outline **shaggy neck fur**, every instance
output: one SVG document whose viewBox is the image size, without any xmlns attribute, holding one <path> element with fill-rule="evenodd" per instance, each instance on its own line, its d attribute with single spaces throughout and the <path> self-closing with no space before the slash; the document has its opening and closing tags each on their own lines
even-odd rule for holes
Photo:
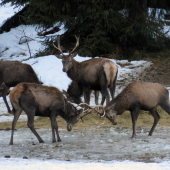
<svg viewBox="0 0 170 170">
<path fill-rule="evenodd" d="M 72 68 L 70 70 L 69 69 L 67 73 L 68 77 L 75 81 L 79 80 L 80 74 L 81 70 L 80 72 L 81 67 L 81 63 L 78 62 L 74 59 L 72 60 L 73 64 Z"/>
<path fill-rule="evenodd" d="M 130 100 L 129 95 L 127 95 L 123 92 L 121 92 L 116 98 L 107 104 L 106 109 L 106 110 L 108 109 L 112 109 L 116 111 L 117 113 L 117 115 L 121 115 L 122 114 L 127 110 L 129 109 L 130 104 Z"/>
<path fill-rule="evenodd" d="M 65 100 L 63 110 L 61 114 L 60 115 L 62 118 L 66 120 L 66 121 L 70 119 L 70 112 L 71 114 L 72 110 L 74 113 L 75 111 L 73 111 L 73 108 L 74 106 L 70 103 L 66 101 L 68 100 Z M 75 114 L 76 114 L 77 113 L 75 113 Z"/>
</svg>

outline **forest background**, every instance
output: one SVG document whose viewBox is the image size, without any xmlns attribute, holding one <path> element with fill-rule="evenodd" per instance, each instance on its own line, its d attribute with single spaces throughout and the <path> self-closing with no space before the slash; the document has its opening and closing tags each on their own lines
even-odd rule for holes
<svg viewBox="0 0 170 170">
<path fill-rule="evenodd" d="M 20 8 L 20 10 L 12 17 L 7 20 L 1 25 L 0 30 L 1 33 L 22 24 L 36 25 L 38 34 L 45 38 L 42 43 L 46 45 L 46 47 L 43 51 L 39 51 L 36 55 L 39 56 L 57 53 L 52 46 L 52 42 L 56 40 L 57 34 L 61 25 L 66 29 L 65 33 L 61 35 L 61 44 L 65 44 L 63 49 L 67 51 L 74 47 L 75 43 L 74 35 L 80 36 L 80 45 L 77 51 L 80 56 L 86 56 L 93 57 L 97 56 L 120 59 L 140 59 L 148 57 L 168 56 L 170 52 L 169 51 L 170 39 L 168 35 L 169 30 L 165 30 L 165 26 L 169 25 L 169 19 L 168 21 L 170 6 L 170 1 L 166 0 L 159 1 L 157 0 L 93 0 L 52 0 L 2 0 L 0 5 L 4 5 L 10 2 L 15 7 Z"/>
</svg>

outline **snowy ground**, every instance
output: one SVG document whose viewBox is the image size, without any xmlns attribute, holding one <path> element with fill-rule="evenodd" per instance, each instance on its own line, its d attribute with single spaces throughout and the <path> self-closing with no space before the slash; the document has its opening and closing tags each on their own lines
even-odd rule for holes
<svg viewBox="0 0 170 170">
<path fill-rule="evenodd" d="M 113 157 L 114 155 L 115 145 L 121 148 L 115 152 L 118 153 L 125 149 L 130 152 L 134 151 L 134 155 L 137 154 L 145 156 L 145 150 L 150 149 L 157 154 L 157 148 L 163 148 L 158 151 L 163 152 L 163 157 L 158 157 L 152 154 L 152 159 L 148 162 L 156 162 L 154 163 L 144 163 L 134 157 L 134 159 L 128 158 L 128 153 L 124 157 L 123 161 L 116 161 L 116 157 L 108 161 L 103 157 L 98 157 L 94 159 L 87 160 L 82 157 L 68 161 L 64 158 L 60 159 L 56 157 L 46 158 L 42 159 L 34 157 L 30 157 L 27 155 L 17 156 L 17 153 L 22 153 L 20 147 L 24 146 L 25 148 L 24 153 L 34 153 L 34 149 L 38 147 L 48 147 L 45 149 L 52 151 L 56 145 L 51 145 L 51 131 L 45 130 L 48 136 L 44 136 L 48 144 L 43 145 L 37 144 L 31 145 L 31 141 L 27 140 L 31 134 L 29 129 L 24 130 L 20 129 L 15 132 L 14 139 L 14 146 L 10 146 L 8 145 L 10 137 L 10 131 L 0 131 L 0 146 L 1 150 L 0 159 L 0 168 L 3 169 L 48 169 L 84 169 L 82 170 L 91 169 L 114 169 L 118 170 L 127 169 L 145 169 L 163 170 L 170 169 L 169 155 L 168 152 L 170 147 L 168 138 L 159 132 L 160 136 L 156 134 L 155 137 L 148 138 L 146 134 L 142 135 L 145 136 L 138 139 L 139 143 L 142 143 L 142 148 L 139 144 L 135 145 L 136 140 L 130 140 L 127 133 L 121 132 L 115 132 L 115 129 L 110 128 L 106 134 L 108 135 L 106 139 L 102 137 L 103 130 L 97 135 L 95 148 L 102 147 L 99 149 L 102 153 L 106 150 L 110 150 Z M 34 27 L 30 26 L 20 26 L 6 33 L 0 34 L 0 59 L 7 60 L 19 60 L 32 65 L 32 66 L 44 84 L 57 87 L 61 90 L 63 89 L 67 89 L 68 85 L 71 81 L 62 70 L 62 65 L 61 60 L 52 55 L 43 57 L 28 59 L 29 57 L 28 47 L 26 43 L 18 44 L 23 38 L 24 34 L 33 40 L 28 42 L 30 47 L 32 56 L 40 49 L 44 48 L 41 44 Z M 137 75 L 141 74 L 145 68 L 150 66 L 151 62 L 141 61 L 132 61 L 130 65 L 122 68 L 118 65 L 119 69 L 118 82 L 124 83 L 123 85 L 127 84 L 131 80 L 135 79 Z M 69 143 L 70 138 L 73 144 L 77 144 L 78 141 L 82 134 L 85 139 L 87 134 L 88 141 L 92 140 L 95 134 L 82 133 L 70 132 L 67 137 L 67 132 L 61 132 L 63 141 L 58 145 L 63 147 L 55 148 L 57 153 L 67 152 L 71 151 L 67 147 Z M 4 7 L 0 7 L 0 26 L 7 17 L 12 16 L 17 9 L 14 10 L 9 4 Z M 6 114 L 6 109 L 2 99 L 0 99 L 0 115 Z M 0 121 L 12 121 L 12 116 L 4 115 L 0 117 Z M 127 145 L 125 148 L 119 142 L 121 138 L 125 141 L 127 141 L 130 147 L 137 146 L 130 150 Z M 74 149 L 81 153 L 81 149 L 86 153 L 86 147 L 81 147 L 74 145 Z M 88 59 L 90 57 L 83 58 L 77 55 L 74 59 L 81 61 Z M 112 60 L 116 63 L 128 63 L 128 61 L 122 61 Z M 122 86 L 117 86 L 116 94 L 120 92 Z M 117 143 L 114 138 L 113 138 L 115 134 L 118 135 Z M 91 105 L 94 105 L 94 99 L 92 95 Z M 28 156 L 30 159 L 22 159 L 22 156 Z M 89 142 L 89 147 L 93 150 L 93 145 Z M 11 158 L 3 158 L 7 155 L 11 155 Z M 21 120 L 25 119 L 24 115 L 18 119 Z M 97 156 L 100 156 L 97 151 L 93 153 Z M 33 150 L 28 150 L 30 145 Z M 61 30 L 59 34 L 63 34 Z M 31 140 L 35 140 L 34 136 Z M 108 145 L 108 148 L 103 146 Z M 111 139 L 109 135 L 113 136 Z M 18 150 L 15 148 L 19 147 Z M 86 155 L 88 155 L 87 151 Z"/>
<path fill-rule="evenodd" d="M 14 132 L 14 146 L 8 145 L 11 133 L 11 131 L 0 131 L 0 146 L 1 150 L 0 155 L 0 169 L 28 169 L 26 168 L 36 169 L 54 168 L 61 169 L 76 169 L 80 168 L 84 170 L 91 169 L 99 170 L 108 169 L 121 169 L 132 170 L 130 169 L 140 170 L 144 168 L 151 170 L 160 169 L 170 169 L 170 156 L 169 152 L 170 146 L 170 139 L 166 136 L 170 132 L 170 128 L 165 128 L 157 127 L 154 132 L 153 137 L 148 137 L 149 128 L 143 129 L 140 127 L 137 128 L 137 136 L 135 140 L 130 138 L 132 132 L 131 128 L 112 127 L 110 128 L 92 127 L 87 130 L 78 131 L 75 129 L 71 132 L 60 129 L 60 135 L 62 142 L 52 144 L 51 129 L 38 129 L 37 131 L 45 142 L 40 145 L 35 137 L 29 129 L 21 128 Z"/>
</svg>

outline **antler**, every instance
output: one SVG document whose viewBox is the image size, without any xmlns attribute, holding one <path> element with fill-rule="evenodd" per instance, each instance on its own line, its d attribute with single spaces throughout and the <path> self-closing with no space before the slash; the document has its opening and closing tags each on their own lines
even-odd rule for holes
<svg viewBox="0 0 170 170">
<path fill-rule="evenodd" d="M 100 107 L 103 109 L 103 115 L 101 115 L 100 111 L 99 113 L 101 117 L 105 117 L 106 113 L 105 115 L 105 111 L 104 106 L 100 105 L 96 105 L 95 108 Z"/>
<path fill-rule="evenodd" d="M 79 36 L 78 38 L 75 34 L 76 41 L 76 45 L 73 50 L 69 53 L 69 55 L 72 54 L 79 45 Z"/>
<path fill-rule="evenodd" d="M 78 119 L 81 119 L 82 121 L 83 122 L 82 118 L 91 113 L 92 115 L 93 113 L 91 112 L 95 109 L 93 108 L 90 106 L 88 106 L 92 109 L 91 110 L 87 109 L 88 110 L 82 111 L 84 112 L 82 113 L 87 112 Z M 83 105 L 88 105 L 85 103 L 81 103 L 76 107 Z"/>
<path fill-rule="evenodd" d="M 83 112 L 87 112 L 79 118 L 82 120 L 82 118 L 89 114 L 94 114 L 92 112 L 93 110 L 97 112 L 100 116 L 101 117 L 105 116 L 105 110 L 103 114 L 99 112 L 99 111 L 95 109 L 97 106 L 93 108 L 93 107 L 90 106 L 86 103 L 81 103 L 77 106 L 85 105 L 88 106 L 91 110 L 88 109 Z M 104 111 L 104 107 L 102 105 L 102 107 Z M 100 107 L 101 107 L 101 106 L 100 105 Z"/>
<path fill-rule="evenodd" d="M 60 52 L 64 57 L 64 55 L 61 49 L 60 44 L 60 34 L 57 38 L 58 47 L 55 46 L 53 42 L 53 45 L 56 49 L 60 51 Z"/>
<path fill-rule="evenodd" d="M 81 119 L 83 123 L 83 121 L 82 118 L 89 114 L 93 114 L 91 109 L 89 112 L 89 110 L 87 110 L 83 112 L 87 112 L 83 115 L 81 116 L 80 117 L 79 119 Z"/>
</svg>

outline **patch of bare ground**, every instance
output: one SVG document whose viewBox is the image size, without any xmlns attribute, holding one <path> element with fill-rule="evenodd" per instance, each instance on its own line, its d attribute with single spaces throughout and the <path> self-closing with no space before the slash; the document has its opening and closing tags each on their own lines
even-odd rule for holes
<svg viewBox="0 0 170 170">
<path fill-rule="evenodd" d="M 170 86 L 170 58 L 166 57 L 157 57 L 159 58 L 151 59 L 147 59 L 153 63 L 149 68 L 147 68 L 143 74 L 143 79 L 142 79 L 143 81 L 156 82 L 162 84 L 166 86 Z"/>
</svg>

